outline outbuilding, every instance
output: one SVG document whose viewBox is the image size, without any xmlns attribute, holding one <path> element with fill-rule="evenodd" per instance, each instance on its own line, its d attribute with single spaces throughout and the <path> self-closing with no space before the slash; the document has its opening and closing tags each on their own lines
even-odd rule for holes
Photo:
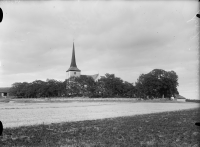
<svg viewBox="0 0 200 147">
<path fill-rule="evenodd" d="M 10 87 L 0 87 L 0 98 L 5 98 L 9 96 L 9 93 Z"/>
<path fill-rule="evenodd" d="M 186 98 L 180 95 L 176 94 L 175 97 L 174 101 L 175 100 L 181 102 L 186 102 Z"/>
</svg>

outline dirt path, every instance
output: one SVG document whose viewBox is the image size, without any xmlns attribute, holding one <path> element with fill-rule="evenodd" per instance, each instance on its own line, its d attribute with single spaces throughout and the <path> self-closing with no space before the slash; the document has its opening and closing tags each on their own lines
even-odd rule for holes
<svg viewBox="0 0 200 147">
<path fill-rule="evenodd" d="M 117 117 L 124 116 L 129 116 L 141 114 L 155 113 L 157 112 L 172 111 L 185 109 L 198 108 L 200 104 L 194 103 L 141 103 L 119 102 L 71 102 L 69 103 L 0 103 L 0 119 L 3 123 L 5 127 L 16 127 L 26 125 L 42 124 L 43 123 L 47 124 L 61 122 L 74 121 L 89 120 L 107 118 Z"/>
</svg>

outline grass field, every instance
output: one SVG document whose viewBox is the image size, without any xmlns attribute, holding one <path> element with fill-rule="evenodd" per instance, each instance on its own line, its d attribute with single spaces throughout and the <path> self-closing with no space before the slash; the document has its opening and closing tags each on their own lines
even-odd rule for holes
<svg viewBox="0 0 200 147">
<path fill-rule="evenodd" d="M 15 128 L 8 128 L 4 130 L 3 137 L 0 137 L 0 146 L 67 146 L 109 146 L 107 147 L 114 146 L 159 146 L 157 147 L 164 146 L 195 147 L 199 146 L 200 140 L 200 128 L 194 125 L 195 122 L 200 121 L 199 114 L 199 109 L 189 109 L 191 110 L 186 110 L 171 112 L 167 112 L 141 115 L 129 117 L 123 117 L 108 119 L 75 122 L 61 123 L 46 125 L 31 126 Z"/>
</svg>

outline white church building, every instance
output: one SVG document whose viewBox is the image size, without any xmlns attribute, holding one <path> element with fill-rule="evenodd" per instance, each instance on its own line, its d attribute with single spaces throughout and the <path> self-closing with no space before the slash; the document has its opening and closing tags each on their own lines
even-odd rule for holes
<svg viewBox="0 0 200 147">
<path fill-rule="evenodd" d="M 68 80 L 70 77 L 80 77 L 81 75 L 81 70 L 77 68 L 75 55 L 75 51 L 74 42 L 73 44 L 73 48 L 72 53 L 71 64 L 69 68 L 66 72 L 67 72 L 67 76 L 66 76 Z M 99 74 L 96 74 L 92 75 L 86 75 L 84 76 L 88 76 L 93 78 L 95 82 L 99 79 Z"/>
</svg>

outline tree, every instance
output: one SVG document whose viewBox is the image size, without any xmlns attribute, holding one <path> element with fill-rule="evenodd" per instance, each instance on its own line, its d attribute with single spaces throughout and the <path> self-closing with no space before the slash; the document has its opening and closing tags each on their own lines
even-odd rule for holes
<svg viewBox="0 0 200 147">
<path fill-rule="evenodd" d="M 120 78 L 115 76 L 114 74 L 109 74 L 107 73 L 98 80 L 96 88 L 98 92 L 97 93 L 102 97 L 134 97 L 136 91 L 135 90 L 135 86 L 134 88 L 133 84 L 129 83 L 125 81 L 125 82 Z"/>
<path fill-rule="evenodd" d="M 96 84 L 92 77 L 84 76 L 86 75 L 82 75 L 79 77 L 73 77 L 69 78 L 66 82 L 66 86 L 67 92 L 69 96 L 79 96 L 90 97 L 94 95 L 95 95 L 96 89 Z"/>
<path fill-rule="evenodd" d="M 177 74 L 173 71 L 170 71 L 168 72 L 161 69 L 155 69 L 153 70 L 147 74 L 141 74 L 138 79 L 136 83 L 136 87 L 138 96 L 145 98 L 148 97 L 162 97 L 164 94 L 164 97 L 169 97 L 173 96 L 178 93 L 177 87 L 178 85 L 178 78 Z"/>
<path fill-rule="evenodd" d="M 125 97 L 134 98 L 136 95 L 136 90 L 135 86 L 131 83 L 125 81 L 123 84 L 123 97 Z"/>
<path fill-rule="evenodd" d="M 10 90 L 10 94 L 14 96 L 21 97 L 23 96 L 21 95 L 23 95 L 21 90 L 23 87 L 22 83 L 18 82 L 14 83 L 13 82 L 11 89 Z"/>
</svg>

